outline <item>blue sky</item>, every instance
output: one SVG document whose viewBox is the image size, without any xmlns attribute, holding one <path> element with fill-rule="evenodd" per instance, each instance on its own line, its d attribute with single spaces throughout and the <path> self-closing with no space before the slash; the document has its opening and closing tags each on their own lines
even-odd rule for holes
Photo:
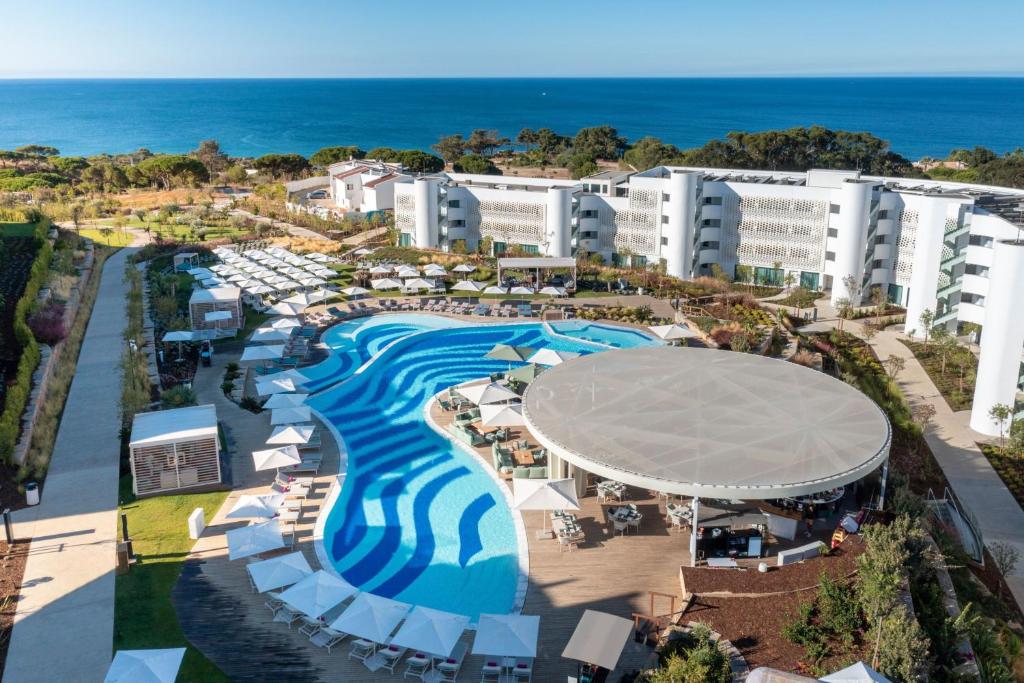
<svg viewBox="0 0 1024 683">
<path fill-rule="evenodd" d="M 1021 0 L 986 0 L 982 3 L 906 0 L 875 3 L 795 0 L 702 2 L 686 0 L 521 0 L 517 1 L 309 0 L 291 3 L 266 0 L 175 0 L 160 3 L 147 0 L 0 0 L 6 30 L 0 45 L 0 78 L 49 77 L 216 77 L 531 76 L 653 76 L 931 74 L 1024 75 L 1024 42 L 1018 36 L 1024 13 Z"/>
</svg>

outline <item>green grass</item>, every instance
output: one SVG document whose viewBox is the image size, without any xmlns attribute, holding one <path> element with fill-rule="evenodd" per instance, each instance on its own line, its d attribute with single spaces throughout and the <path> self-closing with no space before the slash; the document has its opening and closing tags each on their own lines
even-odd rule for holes
<svg viewBox="0 0 1024 683">
<path fill-rule="evenodd" d="M 82 237 L 90 239 L 98 244 L 114 247 L 125 247 L 132 241 L 133 235 L 129 233 L 123 233 L 119 230 L 111 228 L 108 233 L 98 228 L 84 228 L 77 231 Z"/>
<path fill-rule="evenodd" d="M 121 478 L 121 511 L 127 514 L 134 550 L 140 561 L 127 573 L 116 577 L 114 650 L 179 647 L 188 647 L 177 681 L 211 682 L 230 681 L 210 660 L 186 642 L 170 599 L 171 591 L 179 575 L 185 558 L 194 543 L 188 536 L 186 522 L 188 514 L 196 507 L 203 507 L 208 522 L 226 499 L 227 492 L 164 496 L 133 501 L 130 476 Z"/>
<path fill-rule="evenodd" d="M 0 236 L 7 237 L 33 237 L 35 233 L 35 223 L 0 222 Z"/>
<path fill-rule="evenodd" d="M 903 339 L 899 340 L 911 350 L 952 410 L 957 411 L 969 410 L 972 406 L 978 359 L 968 348 L 959 345 L 946 351 L 945 366 L 943 368 L 943 351 L 942 346 L 933 342 L 928 344 Z"/>
<path fill-rule="evenodd" d="M 252 308 L 244 305 L 245 322 L 244 326 L 235 337 L 224 338 L 213 340 L 213 344 L 216 346 L 221 344 L 238 340 L 247 340 L 254 330 L 268 320 L 270 315 L 266 313 L 259 312 Z"/>
</svg>

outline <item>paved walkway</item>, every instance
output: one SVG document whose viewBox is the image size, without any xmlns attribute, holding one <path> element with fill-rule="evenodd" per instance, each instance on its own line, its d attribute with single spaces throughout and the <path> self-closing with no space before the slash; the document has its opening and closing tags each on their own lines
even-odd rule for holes
<svg viewBox="0 0 1024 683">
<path fill-rule="evenodd" d="M 128 257 L 135 249 L 123 249 L 106 260 L 97 297 L 59 429 L 40 506 L 15 512 L 17 537 L 32 538 L 3 679 L 23 683 L 34 681 L 102 681 L 112 656 L 114 608 L 114 576 L 119 464 L 119 440 L 120 352 L 126 320 L 123 278 Z"/>
</svg>

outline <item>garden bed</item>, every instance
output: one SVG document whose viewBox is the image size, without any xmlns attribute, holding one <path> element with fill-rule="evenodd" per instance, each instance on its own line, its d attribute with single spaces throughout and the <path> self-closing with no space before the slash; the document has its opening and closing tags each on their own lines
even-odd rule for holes
<svg viewBox="0 0 1024 683">
<path fill-rule="evenodd" d="M 977 357 L 966 347 L 959 345 L 954 346 L 939 342 L 932 342 L 927 345 L 901 338 L 902 343 L 910 349 L 927 373 L 953 411 L 969 410 L 971 406 L 977 369 Z"/>
<path fill-rule="evenodd" d="M 17 542 L 9 546 L 5 541 L 0 541 L 0 672 L 4 668 L 14 622 L 19 594 L 29 550 L 31 544 L 26 541 Z"/>
<path fill-rule="evenodd" d="M 1024 458 L 1021 454 L 1012 452 L 1007 448 L 1001 448 L 997 445 L 993 444 L 978 443 L 978 446 L 996 472 L 1000 477 L 1019 505 L 1024 509 Z"/>
</svg>

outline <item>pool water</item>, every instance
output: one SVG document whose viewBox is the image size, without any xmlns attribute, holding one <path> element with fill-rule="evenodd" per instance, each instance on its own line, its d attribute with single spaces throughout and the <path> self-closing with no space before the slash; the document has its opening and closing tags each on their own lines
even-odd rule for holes
<svg viewBox="0 0 1024 683">
<path fill-rule="evenodd" d="M 550 322 L 549 324 L 556 333 L 578 339 L 616 348 L 630 348 L 640 346 L 647 346 L 659 343 L 650 335 L 639 330 L 622 327 L 615 327 L 579 320 Z"/>
<path fill-rule="evenodd" d="M 340 325 L 325 336 L 335 353 L 325 362 L 302 371 L 318 391 L 308 403 L 338 430 L 348 451 L 348 470 L 342 490 L 324 522 L 323 550 L 341 576 L 362 590 L 416 604 L 477 617 L 481 612 L 504 613 L 513 610 L 518 579 L 519 551 L 512 513 L 496 480 L 484 469 L 486 465 L 432 430 L 423 417 L 427 399 L 449 386 L 507 369 L 509 364 L 483 357 L 497 343 L 591 353 L 602 349 L 591 344 L 549 334 L 540 323 L 477 325 L 423 314 L 373 317 Z M 596 326 L 589 335 L 617 332 L 615 328 Z M 623 346 L 634 339 L 614 337 Z"/>
</svg>

